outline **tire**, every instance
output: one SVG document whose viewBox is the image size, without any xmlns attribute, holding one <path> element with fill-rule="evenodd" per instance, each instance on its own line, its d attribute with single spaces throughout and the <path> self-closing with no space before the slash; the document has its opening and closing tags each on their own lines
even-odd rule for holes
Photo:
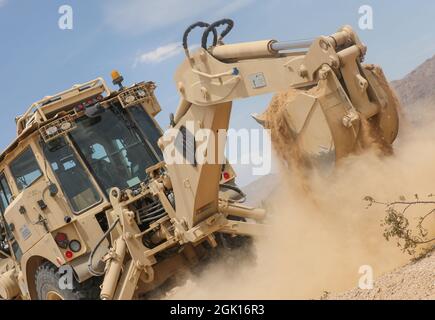
<svg viewBox="0 0 435 320">
<path fill-rule="evenodd" d="M 248 236 L 237 235 L 233 235 L 222 233 L 218 233 L 216 239 L 218 243 L 219 244 L 224 248 L 227 250 L 231 250 L 243 248 L 243 247 L 250 248 L 252 244 L 252 237 Z M 228 217 L 230 220 L 246 222 L 246 219 L 234 216 L 229 215 Z"/>
<path fill-rule="evenodd" d="M 94 277 L 87 280 L 79 284 L 73 276 L 73 289 L 61 289 L 59 286 L 59 281 L 62 275 L 58 272 L 58 268 L 49 262 L 46 262 L 41 265 L 38 268 L 35 275 L 35 280 L 37 296 L 38 300 L 95 300 L 99 298 L 101 278 Z"/>
<path fill-rule="evenodd" d="M 220 232 L 217 236 L 217 241 L 221 246 L 227 250 L 232 250 L 239 249 L 244 247 L 249 248 L 252 244 L 252 238 L 248 236 L 235 235 L 235 236 L 227 234 L 221 233 Z"/>
</svg>

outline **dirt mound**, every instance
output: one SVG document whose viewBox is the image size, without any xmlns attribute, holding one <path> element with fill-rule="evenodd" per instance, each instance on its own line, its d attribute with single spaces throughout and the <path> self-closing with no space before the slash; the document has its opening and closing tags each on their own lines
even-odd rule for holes
<svg viewBox="0 0 435 320">
<path fill-rule="evenodd" d="M 320 88 L 316 86 L 308 90 L 302 90 L 290 88 L 288 91 L 279 93 L 274 96 L 266 111 L 263 116 L 265 128 L 270 130 L 271 138 L 274 151 L 285 167 L 289 167 L 294 171 L 303 173 L 306 169 L 310 169 L 314 167 L 318 164 L 317 160 L 309 157 L 305 152 L 302 146 L 304 137 L 294 131 L 293 120 L 293 115 L 288 112 L 290 104 L 302 93 L 315 97 L 317 96 L 321 97 Z M 370 148 L 376 151 L 381 155 L 391 155 L 393 152 L 391 144 L 385 141 L 382 128 L 379 128 L 379 121 L 376 116 L 368 120 L 361 114 L 359 114 L 360 120 L 359 132 L 357 134 L 357 140 L 356 144 L 361 147 L 355 148 L 354 152 L 359 152 Z M 395 93 L 391 88 L 381 68 L 375 65 L 371 64 L 363 67 L 373 74 L 380 86 L 384 91 L 387 97 L 389 105 L 398 108 L 397 112 L 401 115 L 402 113 L 399 101 Z M 313 111 L 315 107 L 311 105 L 311 109 L 307 114 L 306 122 L 302 125 L 301 133 L 307 125 L 311 118 L 313 118 Z M 333 125 L 341 125 L 341 119 L 329 119 L 329 126 Z M 327 136 L 326 126 L 322 135 Z M 315 125 L 321 126 L 320 122 Z M 319 155 L 321 152 L 319 145 Z"/>
<path fill-rule="evenodd" d="M 285 165 L 297 169 L 303 167 L 309 167 L 311 166 L 308 160 L 303 153 L 297 140 L 295 133 L 290 128 L 286 120 L 285 114 L 285 105 L 296 97 L 301 92 L 295 89 L 289 89 L 288 91 L 276 94 L 272 99 L 265 113 L 265 127 L 270 130 L 271 138 L 273 145 L 273 147 L 278 157 L 283 161 Z"/>
<path fill-rule="evenodd" d="M 328 298 L 334 300 L 406 300 L 410 299 L 417 300 L 435 300 L 435 250 L 426 257 L 403 267 L 397 269 L 392 272 L 384 274 L 375 280 L 373 289 L 363 290 L 358 288 L 339 294 L 331 294 Z"/>
</svg>

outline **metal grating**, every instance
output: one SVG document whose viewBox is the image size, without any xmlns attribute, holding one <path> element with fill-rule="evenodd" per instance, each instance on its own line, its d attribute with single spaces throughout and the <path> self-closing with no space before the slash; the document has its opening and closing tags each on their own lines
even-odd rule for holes
<svg viewBox="0 0 435 320">
<path fill-rule="evenodd" d="M 135 86 L 122 92 L 118 95 L 118 97 L 123 107 L 126 108 L 130 106 L 139 104 L 147 100 L 152 99 L 152 95 L 149 88 L 146 84 L 139 84 Z"/>
<path fill-rule="evenodd" d="M 41 135 L 44 141 L 47 142 L 51 141 L 73 130 L 77 127 L 73 116 L 69 115 L 65 116 L 52 122 L 44 126 L 39 129 Z"/>
</svg>

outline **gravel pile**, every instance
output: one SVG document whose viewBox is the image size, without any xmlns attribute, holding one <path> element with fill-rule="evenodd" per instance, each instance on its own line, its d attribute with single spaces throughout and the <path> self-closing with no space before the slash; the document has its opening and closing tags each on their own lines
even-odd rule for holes
<svg viewBox="0 0 435 320">
<path fill-rule="evenodd" d="M 427 256 L 415 262 L 409 264 L 397 269 L 392 272 L 383 275 L 376 280 L 372 290 L 368 290 L 354 289 L 344 293 L 331 295 L 328 299 L 337 300 L 435 300 L 435 250 Z"/>
</svg>

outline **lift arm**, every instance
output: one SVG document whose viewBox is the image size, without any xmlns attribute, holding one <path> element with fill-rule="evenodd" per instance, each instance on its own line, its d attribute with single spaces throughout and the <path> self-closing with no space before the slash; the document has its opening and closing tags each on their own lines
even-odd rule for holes
<svg viewBox="0 0 435 320">
<path fill-rule="evenodd" d="M 331 152 L 337 161 L 363 147 L 361 129 L 362 121 L 371 123 L 383 144 L 392 144 L 398 133 L 397 106 L 380 68 L 362 66 L 366 49 L 350 26 L 346 26 L 330 36 L 322 36 L 311 41 L 281 42 L 272 39 L 267 40 L 234 44 L 223 44 L 222 40 L 234 24 L 228 19 L 209 25 L 205 31 L 201 48 L 191 54 L 187 48 L 187 34 L 183 42 L 187 57 L 175 73 L 175 82 L 181 97 L 180 104 L 172 120 L 172 127 L 194 136 L 197 129 L 208 129 L 214 132 L 228 128 L 233 100 L 266 94 L 293 91 L 293 95 L 281 108 L 281 115 L 305 152 L 317 156 L 324 152 Z M 177 216 L 186 220 L 190 227 L 198 223 L 218 211 L 219 164 L 206 163 L 197 165 L 168 165 L 177 203 Z M 207 153 L 214 151 L 218 154 L 217 158 L 223 157 L 223 149 L 210 144 Z M 213 45 L 207 48 L 207 38 L 212 31 L 214 35 Z M 216 38 L 216 28 L 227 24 L 225 31 Z M 258 120 L 265 122 L 265 118 L 260 116 Z M 162 144 L 163 149 L 171 143 Z"/>
</svg>

